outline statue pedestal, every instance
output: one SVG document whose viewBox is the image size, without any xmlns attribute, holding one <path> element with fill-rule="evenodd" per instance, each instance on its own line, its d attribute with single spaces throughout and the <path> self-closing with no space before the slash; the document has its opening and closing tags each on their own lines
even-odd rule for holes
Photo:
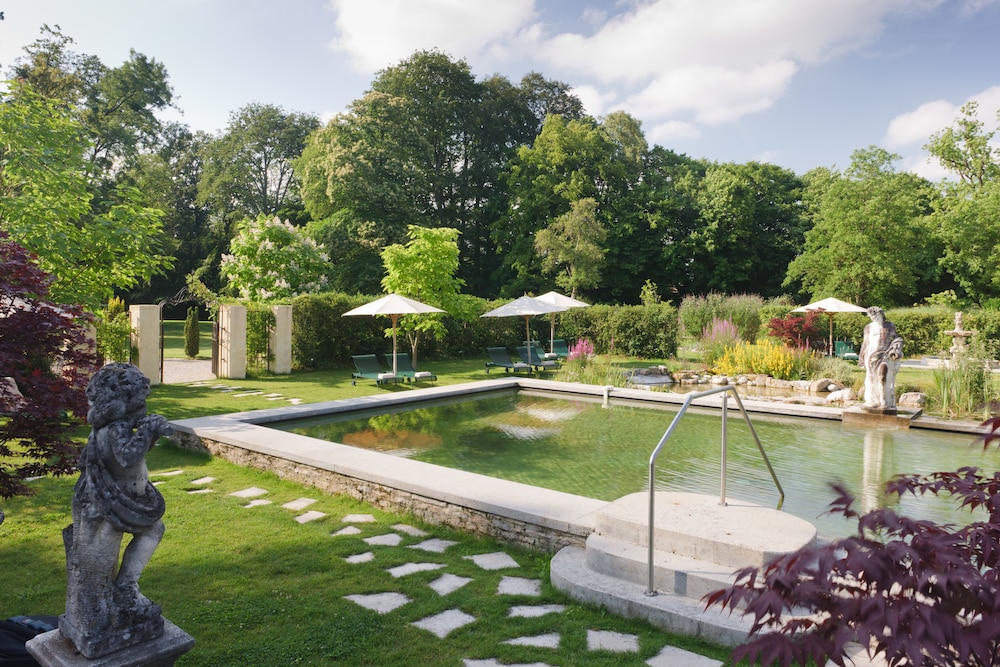
<svg viewBox="0 0 1000 667">
<path fill-rule="evenodd" d="M 177 659 L 192 649 L 196 641 L 181 629 L 164 618 L 164 631 L 161 637 L 116 651 L 110 654 L 93 659 L 88 659 L 78 652 L 72 643 L 64 637 L 58 629 L 37 636 L 27 642 L 26 647 L 28 651 L 42 667 L 126 667 L 136 665 L 142 665 L 146 667 L 172 667 Z"/>
<path fill-rule="evenodd" d="M 921 415 L 921 410 L 903 410 L 899 409 L 889 410 L 866 409 L 862 406 L 853 406 L 844 410 L 842 414 L 842 423 L 845 424 L 863 426 L 863 427 L 909 429 L 912 420 Z"/>
</svg>

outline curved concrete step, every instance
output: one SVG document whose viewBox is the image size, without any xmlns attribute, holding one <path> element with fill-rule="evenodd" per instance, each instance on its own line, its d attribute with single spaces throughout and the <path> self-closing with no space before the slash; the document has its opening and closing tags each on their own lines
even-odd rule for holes
<svg viewBox="0 0 1000 667">
<path fill-rule="evenodd" d="M 645 596 L 645 586 L 597 572 L 588 567 L 584 550 L 576 547 L 565 547 L 554 556 L 550 564 L 550 576 L 553 586 L 578 601 L 607 608 L 611 613 L 630 618 L 642 618 L 665 630 L 686 636 L 699 637 L 711 642 L 727 646 L 735 646 L 745 641 L 749 633 L 750 620 L 713 609 L 706 610 L 704 604 L 685 596 L 662 593 L 652 596 Z"/>
<path fill-rule="evenodd" d="M 656 492 L 654 507 L 654 546 L 656 550 L 726 567 L 733 570 L 749 566 L 759 566 L 779 555 L 791 552 L 815 542 L 817 529 L 807 521 L 781 511 L 730 498 L 725 506 L 718 505 L 718 497 L 687 493 Z M 642 492 L 628 495 L 601 508 L 595 516 L 595 532 L 607 538 L 643 548 L 648 548 L 649 493 Z"/>
</svg>

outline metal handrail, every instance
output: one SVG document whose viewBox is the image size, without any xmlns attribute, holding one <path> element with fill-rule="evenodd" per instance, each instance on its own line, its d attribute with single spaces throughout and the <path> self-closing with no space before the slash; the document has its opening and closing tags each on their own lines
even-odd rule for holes
<svg viewBox="0 0 1000 667">
<path fill-rule="evenodd" d="M 694 400 L 718 393 L 724 393 L 722 400 L 721 472 L 720 495 L 720 505 L 726 505 L 727 437 L 728 396 L 726 392 L 732 392 L 739 408 L 760 452 L 780 495 L 778 506 L 779 510 L 784 500 L 784 492 L 737 392 L 735 386 L 725 385 L 689 395 L 652 453 L 649 460 L 649 523 L 648 546 L 648 587 L 644 594 L 655 597 L 654 578 L 654 520 L 655 488 L 655 462 L 678 423 Z"/>
</svg>

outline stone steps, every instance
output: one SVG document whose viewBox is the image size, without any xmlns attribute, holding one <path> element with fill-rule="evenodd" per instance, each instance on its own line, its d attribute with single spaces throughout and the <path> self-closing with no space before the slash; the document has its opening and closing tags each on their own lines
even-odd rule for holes
<svg viewBox="0 0 1000 667">
<path fill-rule="evenodd" d="M 550 565 L 553 586 L 576 599 L 598 605 L 625 616 L 643 618 L 667 630 L 727 645 L 736 645 L 746 638 L 750 625 L 743 617 L 714 609 L 706 610 L 702 597 L 732 584 L 735 570 L 750 566 L 760 566 L 775 557 L 815 542 L 817 529 L 806 521 L 780 511 L 733 500 L 720 507 L 717 497 L 694 494 L 657 492 L 654 507 L 654 595 L 648 595 L 648 493 L 631 494 L 601 509 L 595 517 L 595 531 L 587 539 L 585 550 L 569 546 L 558 553 Z"/>
</svg>

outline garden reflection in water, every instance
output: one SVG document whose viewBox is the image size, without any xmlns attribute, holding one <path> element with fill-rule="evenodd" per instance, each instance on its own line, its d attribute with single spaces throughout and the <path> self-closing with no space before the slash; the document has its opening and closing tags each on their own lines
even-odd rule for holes
<svg viewBox="0 0 1000 667">
<path fill-rule="evenodd" d="M 271 425 L 282 430 L 444 466 L 609 501 L 648 488 L 648 457 L 677 412 L 678 407 L 614 401 L 609 409 L 593 399 L 523 391 L 477 395 L 462 399 L 353 413 Z M 866 430 L 831 421 L 751 414 L 751 419 L 786 494 L 782 509 L 814 523 L 824 537 L 847 536 L 854 526 L 838 516 L 825 515 L 834 494 L 828 484 L 840 480 L 858 499 L 856 507 L 864 511 L 887 504 L 882 484 L 899 473 L 926 473 L 974 465 L 992 471 L 1000 467 L 1000 455 L 995 448 L 986 450 L 970 436 L 922 430 Z M 719 494 L 721 425 L 719 412 L 688 410 L 658 461 L 657 490 Z M 775 507 L 779 496 L 744 422 L 738 416 L 729 420 L 727 496 Z M 941 522 L 964 523 L 971 516 L 948 499 L 905 497 L 894 501 L 896 511 Z"/>
</svg>

